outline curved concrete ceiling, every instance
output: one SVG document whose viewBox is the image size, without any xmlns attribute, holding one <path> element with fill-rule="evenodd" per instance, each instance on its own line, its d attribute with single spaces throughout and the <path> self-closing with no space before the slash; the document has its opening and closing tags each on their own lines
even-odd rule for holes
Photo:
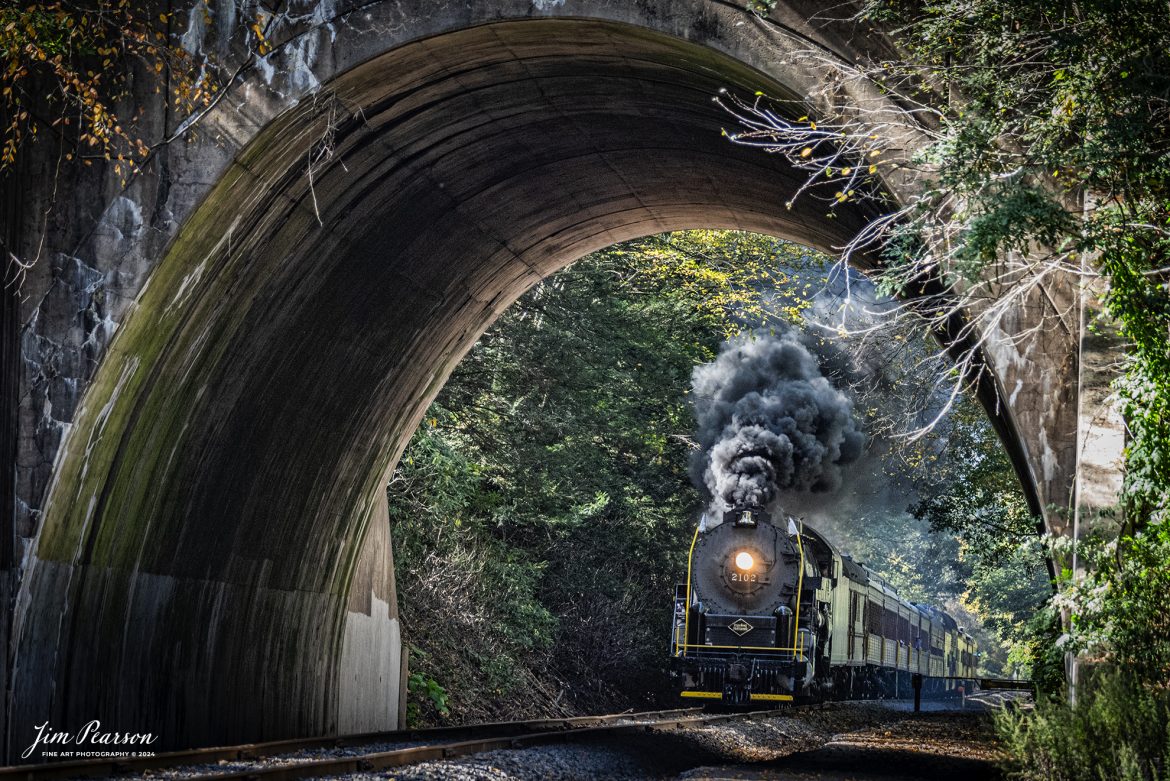
<svg viewBox="0 0 1170 781">
<path fill-rule="evenodd" d="M 495 316 L 540 278 L 595 249 L 632 237 L 687 227 L 741 228 L 792 238 L 827 250 L 855 233 L 859 216 L 844 209 L 830 220 L 811 198 L 793 212 L 782 205 L 798 183 L 777 159 L 729 144 L 719 132 L 729 119 L 711 100 L 721 87 L 758 88 L 766 80 L 724 57 L 670 38 L 616 25 L 560 21 L 486 26 L 406 47 L 344 76 L 334 87 L 342 107 L 362 106 L 361 116 L 336 129 L 331 157 L 313 171 L 312 190 L 302 164 L 286 165 L 287 176 L 275 181 L 255 250 L 230 294 L 248 310 L 230 336 L 230 361 L 218 362 L 211 387 L 234 390 L 207 395 L 220 429 L 194 436 L 198 480 L 177 503 L 187 517 L 259 517 L 278 513 L 310 535 L 329 532 L 327 519 L 369 486 L 371 467 L 399 448 L 449 370 Z M 277 128 L 242 161 L 259 179 L 289 157 L 278 145 L 291 128 Z M 295 580 L 321 559 L 311 545 L 282 574 Z M 258 532 L 238 542 L 264 547 L 270 536 Z M 319 124 L 301 132 L 299 146 L 322 132 Z"/>
</svg>

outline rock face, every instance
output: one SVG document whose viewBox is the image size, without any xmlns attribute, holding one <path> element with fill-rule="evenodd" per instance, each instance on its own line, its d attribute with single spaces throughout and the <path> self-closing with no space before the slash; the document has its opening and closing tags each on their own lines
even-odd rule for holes
<svg viewBox="0 0 1170 781">
<path fill-rule="evenodd" d="M 19 754 L 40 722 L 66 730 L 98 717 L 108 729 L 159 734 L 158 748 L 390 727 L 397 719 L 399 640 L 382 486 L 414 426 L 456 362 L 497 315 L 537 280 L 593 250 L 644 234 L 694 227 L 747 229 L 831 250 L 851 237 L 868 215 L 842 208 L 830 219 L 812 198 L 783 208 L 801 179 L 774 157 L 726 143 L 718 131 L 729 120 L 710 100 L 723 87 L 804 100 L 825 87 L 830 74 L 803 66 L 799 52 L 812 45 L 851 58 L 870 43 L 856 29 L 810 23 L 819 4 L 782 3 L 767 22 L 714 0 L 358 1 L 295 4 L 274 26 L 272 54 L 248 61 L 234 37 L 234 4 L 210 23 L 192 9 L 182 43 L 196 53 L 212 47 L 241 64 L 240 76 L 189 139 L 164 147 L 148 173 L 120 189 L 108 171 L 87 169 L 51 188 L 45 160 L 23 159 L 19 195 L 5 193 L 5 242 L 24 258 L 39 257 L 17 299 L 5 296 L 0 364 L 5 416 L 0 432 L 9 476 L 0 496 L 13 511 L 0 548 L 4 561 L 8 752 Z M 1079 322 L 1025 336 L 1040 315 L 1025 306 L 993 333 L 985 351 L 992 369 L 979 389 L 1037 507 L 1069 507 L 1076 465 Z M 176 131 L 156 97 L 142 94 L 148 131 L 160 139 Z"/>
</svg>

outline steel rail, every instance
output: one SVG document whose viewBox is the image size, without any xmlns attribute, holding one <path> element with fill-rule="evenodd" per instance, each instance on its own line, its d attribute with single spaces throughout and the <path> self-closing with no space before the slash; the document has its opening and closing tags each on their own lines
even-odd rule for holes
<svg viewBox="0 0 1170 781">
<path fill-rule="evenodd" d="M 373 772 L 428 761 L 449 759 L 502 749 L 513 749 L 545 744 L 678 729 L 736 720 L 768 718 L 792 712 L 778 709 L 742 713 L 712 714 L 662 718 L 642 723 L 623 723 L 592 726 L 560 732 L 546 731 L 506 737 L 470 740 L 451 743 L 412 747 L 354 756 L 331 758 L 242 770 L 234 772 L 186 776 L 182 781 L 292 781 L 299 779 Z M 635 718 L 632 713 L 626 719 Z"/>
<path fill-rule="evenodd" d="M 697 713 L 702 708 L 680 708 L 667 710 L 588 716 L 522 720 L 309 738 L 302 738 L 165 752 L 149 756 L 128 755 L 0 767 L 0 781 L 49 781 L 62 779 L 102 777 L 228 761 L 249 761 L 307 750 L 355 747 L 376 743 L 451 740 L 457 736 L 503 739 L 518 735 L 549 734 L 559 738 L 571 732 L 619 721 L 660 718 Z"/>
</svg>

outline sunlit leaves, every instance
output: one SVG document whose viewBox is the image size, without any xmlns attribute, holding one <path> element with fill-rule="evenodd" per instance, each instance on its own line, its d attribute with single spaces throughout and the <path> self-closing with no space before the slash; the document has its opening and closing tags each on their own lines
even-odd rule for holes
<svg viewBox="0 0 1170 781">
<path fill-rule="evenodd" d="M 172 13 L 152 14 L 128 0 L 89 0 L 80 3 L 59 1 L 33 4 L 11 4 L 0 10 L 0 48 L 5 64 L 0 73 L 0 100 L 9 119 L 3 130 L 0 170 L 12 166 L 21 145 L 49 135 L 61 140 L 66 160 L 78 159 L 88 165 L 97 160 L 112 161 L 114 173 L 124 179 L 137 171 L 150 152 L 142 125 L 142 108 L 128 102 L 137 79 L 147 76 L 180 118 L 207 106 L 219 90 L 214 69 L 171 41 Z"/>
<path fill-rule="evenodd" d="M 1128 343 L 1127 375 L 1118 385 L 1132 439 L 1127 452 L 1127 481 L 1123 504 L 1131 526 L 1164 525 L 1170 514 L 1170 287 L 1170 124 L 1170 7 L 1152 0 L 1118 4 L 1104 0 L 1078 4 L 1076 11 L 1036 0 L 969 3 L 958 0 L 874 0 L 868 13 L 900 27 L 899 39 L 911 56 L 893 67 L 913 76 L 923 63 L 936 62 L 930 77 L 939 90 L 961 95 L 961 111 L 948 116 L 940 139 L 919 158 L 936 172 L 940 191 L 962 206 L 947 215 L 948 252 L 940 252 L 922 235 L 916 252 L 891 251 L 889 259 L 944 258 L 941 270 L 948 281 L 976 278 L 1013 253 L 1036 258 L 1054 267 L 1085 262 L 1108 280 L 1107 308 Z"/>
</svg>

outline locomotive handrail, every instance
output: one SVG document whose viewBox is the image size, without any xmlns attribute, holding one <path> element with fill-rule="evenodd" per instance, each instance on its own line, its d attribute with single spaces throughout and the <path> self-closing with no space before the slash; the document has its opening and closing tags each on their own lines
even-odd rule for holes
<svg viewBox="0 0 1170 781">
<path fill-rule="evenodd" d="M 794 600 L 796 604 L 795 616 L 794 621 L 793 652 L 799 659 L 804 655 L 795 649 L 799 643 L 799 635 L 800 629 L 799 624 L 800 614 L 800 610 L 805 562 L 804 551 L 801 530 L 803 526 L 803 519 L 801 519 L 801 524 L 796 533 L 797 545 L 800 555 L 800 566 L 798 580 L 797 590 L 794 596 Z"/>
<path fill-rule="evenodd" d="M 762 650 L 787 653 L 799 654 L 801 649 L 795 647 L 791 648 L 772 646 L 746 646 L 724 645 L 692 644 L 682 644 L 681 648 L 685 649 L 692 648 L 697 649 L 730 650 Z"/>
<path fill-rule="evenodd" d="M 689 637 L 689 618 L 691 603 L 691 592 L 692 570 L 693 551 L 697 542 L 699 531 L 699 527 L 697 524 L 692 540 L 688 555 L 687 581 L 686 592 L 686 603 L 684 606 L 684 632 L 682 650 L 675 654 L 676 656 L 684 654 L 687 645 L 687 641 Z"/>
</svg>

